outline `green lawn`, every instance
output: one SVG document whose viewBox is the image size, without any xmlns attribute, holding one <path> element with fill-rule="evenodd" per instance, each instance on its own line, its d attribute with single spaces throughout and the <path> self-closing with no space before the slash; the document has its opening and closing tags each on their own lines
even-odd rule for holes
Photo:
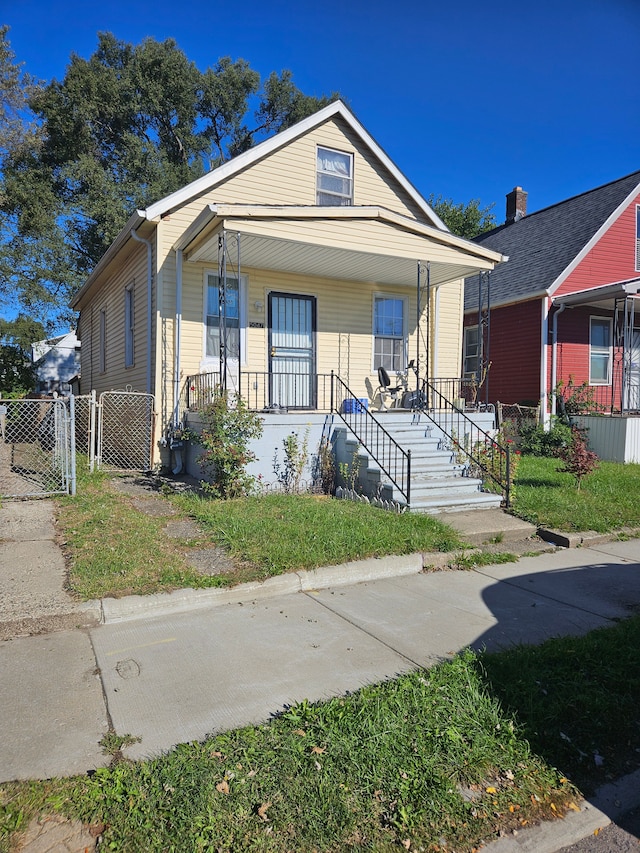
<svg viewBox="0 0 640 853">
<path fill-rule="evenodd" d="M 583 479 L 580 490 L 576 489 L 575 480 L 570 474 L 559 473 L 557 469 L 563 465 L 559 459 L 528 456 L 523 456 L 520 461 L 515 482 L 515 498 L 512 510 L 519 516 L 537 525 L 567 531 L 585 531 L 610 532 L 625 528 L 640 528 L 640 465 L 600 462 L 597 470 Z"/>
</svg>

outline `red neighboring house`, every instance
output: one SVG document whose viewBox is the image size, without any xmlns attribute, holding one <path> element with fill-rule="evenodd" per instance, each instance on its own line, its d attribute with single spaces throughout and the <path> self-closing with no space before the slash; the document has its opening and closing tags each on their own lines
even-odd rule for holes
<svg viewBox="0 0 640 853">
<path fill-rule="evenodd" d="M 621 412 L 640 411 L 640 171 L 531 214 L 526 214 L 526 193 L 519 186 L 507 195 L 507 221 L 501 226 L 476 238 L 476 242 L 510 257 L 508 262 L 498 266 L 491 274 L 466 280 L 465 293 L 464 376 L 484 380 L 477 399 L 489 402 L 541 404 L 543 414 L 555 413 L 556 401 L 553 390 L 558 382 L 588 383 L 601 411 Z"/>
</svg>

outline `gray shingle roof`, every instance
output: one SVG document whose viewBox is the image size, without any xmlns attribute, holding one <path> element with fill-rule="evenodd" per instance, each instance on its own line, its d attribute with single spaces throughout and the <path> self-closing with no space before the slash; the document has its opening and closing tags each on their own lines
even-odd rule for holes
<svg viewBox="0 0 640 853">
<path fill-rule="evenodd" d="M 571 262 L 607 219 L 640 182 L 640 170 L 617 180 L 528 215 L 518 221 L 500 226 L 475 238 L 475 242 L 509 256 L 509 262 L 498 266 L 491 274 L 491 305 L 519 300 L 547 289 Z M 465 310 L 477 309 L 477 277 L 466 280 Z"/>
</svg>

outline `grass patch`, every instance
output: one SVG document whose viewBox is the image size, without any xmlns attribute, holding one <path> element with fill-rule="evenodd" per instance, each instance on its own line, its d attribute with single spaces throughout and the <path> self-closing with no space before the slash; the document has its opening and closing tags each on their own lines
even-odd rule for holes
<svg viewBox="0 0 640 853">
<path fill-rule="evenodd" d="M 310 569 L 364 558 L 424 551 L 449 551 L 462 545 L 458 534 L 446 525 L 428 516 L 412 514 L 397 515 L 363 504 L 324 497 L 301 495 L 272 495 L 223 501 L 210 500 L 191 495 L 173 497 L 174 503 L 204 526 L 216 540 L 234 557 L 260 567 L 265 577 L 299 569 Z"/>
<path fill-rule="evenodd" d="M 623 464 L 601 461 L 597 470 L 583 479 L 581 490 L 576 490 L 574 476 L 556 471 L 562 464 L 559 459 L 527 456 L 523 456 L 520 461 L 515 486 L 515 499 L 513 510 L 517 515 L 537 525 L 567 531 L 581 531 L 592 530 L 604 533 L 627 527 L 640 529 L 640 505 L 636 497 L 640 492 L 640 464 Z"/>
<path fill-rule="evenodd" d="M 162 533 L 167 519 L 150 517 L 135 509 L 130 499 L 111 490 L 108 475 L 100 473 L 82 479 L 76 496 L 58 500 L 57 520 L 69 566 L 68 581 L 70 590 L 83 600 L 109 596 L 118 597 L 133 594 L 146 594 L 183 587 L 196 587 L 205 585 L 208 580 L 189 568 L 180 552 Z"/>
<path fill-rule="evenodd" d="M 640 764 L 640 616 L 635 616 L 613 627 L 596 630 L 585 636 L 554 639 L 538 647 L 523 646 L 482 657 L 482 664 L 491 692 L 522 726 L 522 731 L 536 753 L 559 768 L 587 793 L 604 783 L 636 769 Z"/>
<path fill-rule="evenodd" d="M 202 534 L 192 541 L 169 540 L 164 531 L 169 518 L 152 516 L 137 509 L 131 496 L 112 489 L 112 476 L 101 472 L 90 476 L 83 472 L 76 496 L 59 499 L 57 519 L 69 566 L 69 589 L 80 598 L 89 599 L 153 593 L 188 587 L 195 588 L 219 587 L 258 580 L 296 570 L 309 569 L 369 557 L 418 552 L 447 551 L 463 547 L 457 532 L 430 516 L 405 514 L 398 516 L 367 505 L 321 497 L 280 495 L 222 501 L 190 495 L 169 495 L 171 505 L 178 511 L 170 520 L 190 517 L 198 521 Z M 222 547 L 232 559 L 231 568 L 215 575 L 201 574 L 187 562 L 190 548 Z"/>
<path fill-rule="evenodd" d="M 533 754 L 519 728 L 487 691 L 475 656 L 464 652 L 452 661 L 319 704 L 300 703 L 266 725 L 232 731 L 198 744 L 183 745 L 158 759 L 137 763 L 122 761 L 87 778 L 4 785 L 0 791 L 0 850 L 7 851 L 9 833 L 40 812 L 57 811 L 91 824 L 104 824 L 104 848 L 122 851 L 204 850 L 319 851 L 423 849 L 468 851 L 498 833 L 562 814 L 578 794 L 562 774 Z"/>
</svg>

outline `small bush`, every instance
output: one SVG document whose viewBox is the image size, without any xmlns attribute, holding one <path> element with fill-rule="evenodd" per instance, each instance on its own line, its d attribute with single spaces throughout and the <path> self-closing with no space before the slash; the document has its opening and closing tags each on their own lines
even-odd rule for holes
<svg viewBox="0 0 640 853">
<path fill-rule="evenodd" d="M 556 469 L 561 473 L 570 473 L 575 477 L 577 490 L 580 490 L 582 479 L 598 467 L 599 459 L 595 452 L 588 450 L 584 431 L 575 426 L 571 428 L 572 438 L 571 444 L 560 451 L 559 456 L 565 463 L 564 467 Z"/>
<path fill-rule="evenodd" d="M 523 424 L 519 432 L 519 444 L 522 454 L 544 457 L 555 457 L 565 448 L 569 446 L 572 440 L 571 427 L 558 419 L 554 419 L 548 432 L 542 425 L 532 424 Z"/>
<path fill-rule="evenodd" d="M 201 413 L 205 425 L 199 440 L 204 449 L 199 461 L 205 466 L 211 477 L 211 481 L 202 483 L 203 490 L 212 497 L 225 499 L 241 497 L 249 494 L 255 489 L 255 478 L 246 472 L 246 466 L 256 458 L 249 448 L 251 440 L 259 437 L 262 433 L 262 420 L 254 413 L 248 410 L 246 404 L 240 396 L 216 389 L 213 400 Z"/>
</svg>

